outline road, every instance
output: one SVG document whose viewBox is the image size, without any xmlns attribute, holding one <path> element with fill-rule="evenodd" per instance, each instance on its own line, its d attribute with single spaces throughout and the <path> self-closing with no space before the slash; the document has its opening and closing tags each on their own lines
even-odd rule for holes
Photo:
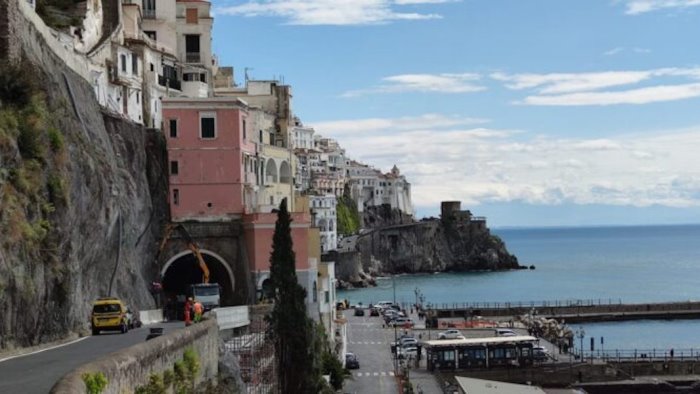
<svg viewBox="0 0 700 394">
<path fill-rule="evenodd" d="M 361 368 L 350 370 L 352 377 L 347 379 L 343 389 L 344 393 L 357 393 L 396 394 L 398 390 L 394 370 L 392 355 L 390 345 L 394 338 L 394 329 L 382 328 L 382 319 L 378 317 L 369 317 L 368 313 L 363 317 L 353 316 L 354 310 L 350 309 L 345 312 L 348 322 L 348 351 L 357 355 Z"/>
<path fill-rule="evenodd" d="M 117 332 L 104 332 L 98 336 L 87 337 L 70 344 L 12 358 L 0 362 L 0 393 L 46 394 L 59 379 L 67 373 L 81 365 L 105 355 L 138 343 L 143 343 L 149 331 L 149 327 L 163 327 L 165 334 L 184 327 L 184 322 L 172 322 L 170 323 L 162 323 L 131 330 L 125 334 Z"/>
</svg>

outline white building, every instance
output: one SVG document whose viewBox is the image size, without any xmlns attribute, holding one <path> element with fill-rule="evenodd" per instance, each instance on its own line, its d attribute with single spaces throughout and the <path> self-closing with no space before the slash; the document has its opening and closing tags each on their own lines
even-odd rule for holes
<svg viewBox="0 0 700 394">
<path fill-rule="evenodd" d="M 387 204 L 393 209 L 397 209 L 406 214 L 413 215 L 414 211 L 411 199 L 411 188 L 410 184 L 395 165 L 389 173 L 383 174 L 379 170 L 364 164 L 355 161 L 347 160 L 345 169 L 349 184 L 351 197 L 356 201 L 359 212 L 363 212 L 367 206 L 377 206 Z"/>
<path fill-rule="evenodd" d="M 313 220 L 313 225 L 319 229 L 320 233 L 321 249 L 321 253 L 326 253 L 337 248 L 337 219 L 336 210 L 337 200 L 335 195 L 331 194 L 317 196 L 309 196 L 310 208 Z"/>
</svg>

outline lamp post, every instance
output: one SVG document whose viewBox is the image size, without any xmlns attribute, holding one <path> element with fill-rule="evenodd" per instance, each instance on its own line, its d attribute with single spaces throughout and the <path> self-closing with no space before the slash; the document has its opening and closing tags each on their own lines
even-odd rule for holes
<svg viewBox="0 0 700 394">
<path fill-rule="evenodd" d="M 580 340 L 580 353 L 581 361 L 583 361 L 583 340 L 585 336 L 585 332 L 583 328 L 581 327 L 579 327 L 575 334 Z"/>
</svg>

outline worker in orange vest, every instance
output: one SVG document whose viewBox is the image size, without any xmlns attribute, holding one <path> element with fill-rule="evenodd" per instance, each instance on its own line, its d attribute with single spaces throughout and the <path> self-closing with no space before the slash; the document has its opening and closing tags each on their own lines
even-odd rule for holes
<svg viewBox="0 0 700 394">
<path fill-rule="evenodd" d="M 190 313 L 191 313 L 192 305 L 192 299 L 191 297 L 187 299 L 187 300 L 184 307 L 184 315 L 185 325 L 188 326 L 192 324 Z"/>
<path fill-rule="evenodd" d="M 194 308 L 194 322 L 197 323 L 201 322 L 203 311 L 203 306 L 200 301 L 196 300 L 195 299 Z"/>
</svg>

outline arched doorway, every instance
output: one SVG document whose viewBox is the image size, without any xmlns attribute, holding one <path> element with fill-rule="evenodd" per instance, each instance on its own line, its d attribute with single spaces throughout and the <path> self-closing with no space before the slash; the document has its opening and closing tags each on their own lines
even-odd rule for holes
<svg viewBox="0 0 700 394">
<path fill-rule="evenodd" d="M 197 260 L 190 250 L 186 250 L 172 257 L 162 268 L 161 275 L 166 311 L 164 311 L 170 318 L 177 319 L 181 318 L 185 299 L 190 293 L 189 287 L 193 284 L 202 283 L 203 273 Z M 215 253 L 207 250 L 200 251 L 210 273 L 209 283 L 216 283 L 220 285 L 221 306 L 233 305 L 234 299 L 235 280 L 231 268 L 223 258 Z"/>
</svg>

